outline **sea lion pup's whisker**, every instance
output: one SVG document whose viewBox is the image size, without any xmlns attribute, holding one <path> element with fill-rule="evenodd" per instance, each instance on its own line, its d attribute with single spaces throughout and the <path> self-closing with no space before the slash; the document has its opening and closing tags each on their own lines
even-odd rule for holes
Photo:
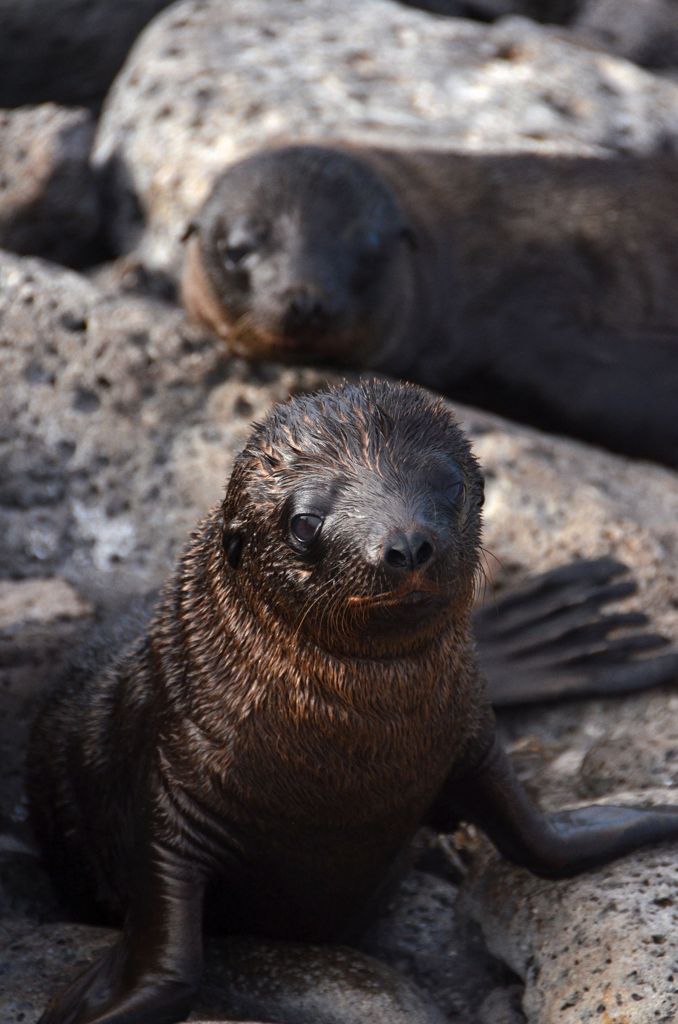
<svg viewBox="0 0 678 1024">
<path fill-rule="evenodd" d="M 234 465 L 223 502 L 208 513 L 166 585 L 146 635 L 95 674 L 84 670 L 51 695 L 32 732 L 27 781 L 34 830 L 57 879 L 76 904 L 94 900 L 126 926 L 118 942 L 51 1004 L 45 1020 L 102 1021 L 99 994 L 106 991 L 106 1017 L 131 1024 L 187 1018 L 200 980 L 203 909 L 226 928 L 273 939 L 328 942 L 358 933 L 420 825 L 451 832 L 460 818 L 480 825 L 515 861 L 546 876 L 576 873 L 646 842 L 678 836 L 678 809 L 585 808 L 547 819 L 532 807 L 498 742 L 470 628 L 470 600 L 479 557 L 482 479 L 468 442 L 448 409 L 419 388 L 374 380 L 293 397 L 256 426 Z M 443 595 L 381 605 L 350 603 L 349 596 L 428 584 L 447 581 Z M 366 466 L 364 456 L 386 447 L 388 456 Z M 276 1019 L 276 1009 L 264 1005 L 257 1018 Z M 460 476 L 467 490 L 467 503 L 457 494 Z M 515 679 L 515 665 L 508 656 L 504 668 Z M 389 431 L 374 411 L 388 413 Z M 179 803 L 191 813 L 183 827 Z M 271 473 L 270 453 L 280 456 Z"/>
<path fill-rule="evenodd" d="M 311 599 L 300 615 L 295 631 L 292 638 L 295 643 L 297 642 L 305 620 L 312 610 L 323 600 L 328 601 L 327 592 L 320 592 L 315 598 Z M 339 570 L 328 579 L 329 584 L 333 582 L 340 576 Z"/>
<path fill-rule="evenodd" d="M 486 550 L 481 544 L 480 549 L 481 558 L 479 558 L 474 579 L 473 588 L 473 592 L 474 602 L 485 599 L 490 583 L 489 570 L 487 566 Z"/>
<path fill-rule="evenodd" d="M 479 549 L 483 558 L 484 558 L 486 562 L 491 558 L 496 562 L 498 567 L 500 570 L 504 568 L 504 563 L 496 554 L 482 544 L 479 544 Z M 489 564 L 488 566 L 488 572 L 489 570 Z"/>
<path fill-rule="evenodd" d="M 310 600 L 302 610 L 300 615 L 292 638 L 293 642 L 297 642 L 304 623 L 307 617 L 316 605 L 326 598 L 326 594 L 320 594 Z"/>
</svg>

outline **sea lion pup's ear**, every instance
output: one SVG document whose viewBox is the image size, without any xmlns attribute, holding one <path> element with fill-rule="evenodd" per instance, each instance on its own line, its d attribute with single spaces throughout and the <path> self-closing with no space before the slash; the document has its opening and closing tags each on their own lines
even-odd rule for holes
<svg viewBox="0 0 678 1024">
<path fill-rule="evenodd" d="M 232 569 L 237 569 L 239 565 L 243 546 L 243 535 L 239 530 L 235 529 L 231 526 L 225 526 L 222 536 L 222 544 L 225 556 L 228 563 Z"/>
<path fill-rule="evenodd" d="M 413 251 L 417 251 L 419 248 L 419 244 L 417 236 L 414 230 L 408 225 L 403 225 L 400 229 L 399 236 L 409 247 Z"/>
<path fill-rule="evenodd" d="M 198 233 L 199 229 L 199 225 L 194 221 L 189 221 L 185 228 L 180 236 L 179 241 L 184 244 L 192 235 Z"/>
</svg>

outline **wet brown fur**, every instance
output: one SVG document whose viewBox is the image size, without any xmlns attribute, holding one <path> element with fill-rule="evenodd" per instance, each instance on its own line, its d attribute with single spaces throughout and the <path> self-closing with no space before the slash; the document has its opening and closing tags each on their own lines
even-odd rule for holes
<svg viewBox="0 0 678 1024">
<path fill-rule="evenodd" d="M 165 590 L 146 637 L 104 676 L 63 692 L 48 707 L 35 729 L 29 761 L 29 785 L 37 830 L 62 884 L 82 904 L 94 895 L 109 913 L 119 918 L 128 902 L 142 809 L 161 822 L 160 839 L 211 876 L 239 872 L 242 856 L 256 864 L 260 882 L 249 893 L 246 926 L 272 935 L 288 934 L 291 911 L 294 937 L 321 938 L 344 932 L 351 914 L 369 896 L 415 829 L 454 763 L 479 755 L 492 718 L 478 674 L 468 621 L 476 583 L 479 516 L 476 464 L 444 405 L 410 388 L 398 389 L 400 405 L 385 411 L 381 432 L 377 405 L 388 398 L 388 384 L 349 390 L 349 401 L 327 397 L 310 406 L 304 423 L 290 424 L 289 406 L 274 414 L 238 459 L 224 501 L 201 523 Z M 341 570 L 340 582 L 321 571 L 319 580 L 288 551 L 280 562 L 279 509 L 294 476 L 367 472 L 390 479 L 403 437 L 389 417 L 406 416 L 419 404 L 413 447 L 438 418 L 441 441 L 454 448 L 468 478 L 467 530 L 460 536 L 457 587 L 444 609 L 417 628 L 379 635 L 369 617 L 389 593 L 352 554 L 343 565 L 333 556 L 333 571 Z M 236 530 L 245 537 L 241 563 L 230 568 L 222 538 Z M 442 591 L 446 582 L 414 575 L 408 589 Z M 320 436 L 314 452 L 304 452 L 309 430 Z M 368 598 L 366 609 L 351 604 L 357 597 Z M 329 416 L 317 415 L 323 401 Z M 271 911 L 273 891 L 280 907 Z"/>
</svg>

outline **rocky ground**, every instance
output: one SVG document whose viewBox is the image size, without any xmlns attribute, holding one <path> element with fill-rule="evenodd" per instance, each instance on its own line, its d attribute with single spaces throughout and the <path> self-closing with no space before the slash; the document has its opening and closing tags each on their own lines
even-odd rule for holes
<svg viewBox="0 0 678 1024">
<path fill-rule="evenodd" d="M 108 934 L 64 919 L 23 833 L 22 760 L 27 731 L 38 700 L 76 641 L 98 615 L 161 582 L 197 517 L 218 498 L 249 423 L 286 395 L 329 379 L 316 370 L 245 365 L 188 323 L 173 301 L 172 275 L 180 258 L 179 234 L 222 163 L 276 135 L 348 135 L 406 144 L 588 153 L 675 152 L 678 137 L 676 14 L 670 2 L 543 4 L 536 24 L 534 4 L 492 0 L 435 6 L 458 17 L 440 17 L 387 0 L 286 3 L 281 0 L 207 0 L 138 4 L 133 28 L 114 18 L 123 39 L 110 63 L 90 59 L 111 24 L 109 4 L 48 0 L 60 32 L 88 58 L 64 68 L 40 58 L 49 35 L 21 22 L 28 6 L 0 0 L 0 56 L 17 74 L 4 76 L 0 118 L 0 419 L 0 950 L 0 1020 L 32 1024 L 53 987 L 108 940 Z M 453 852 L 447 840 L 429 842 L 391 910 L 375 928 L 369 948 L 428 992 L 448 1020 L 464 1024 L 668 1024 L 678 1016 L 678 949 L 675 900 L 678 851 L 664 846 L 571 882 L 545 883 L 505 864 L 474 834 L 464 834 Z M 575 557 L 611 553 L 631 565 L 640 585 L 634 600 L 678 644 L 678 474 L 625 459 L 459 408 L 488 476 L 485 540 L 489 573 L 500 585 Z M 547 807 L 590 800 L 669 801 L 678 776 L 678 692 L 673 688 L 621 700 L 592 700 L 503 716 L 519 771 Z M 226 1017 L 225 992 L 247 952 L 214 944 L 197 1019 Z M 324 959 L 325 1010 L 352 993 Z M 111 79 L 142 23 L 167 5 L 139 38 L 109 91 Z M 321 988 L 312 958 L 304 964 L 309 999 Z M 379 1019 L 395 1022 L 398 993 Z M 36 59 L 16 62 L 18 39 Z M 402 1021 L 418 1019 L 403 996 Z"/>
</svg>

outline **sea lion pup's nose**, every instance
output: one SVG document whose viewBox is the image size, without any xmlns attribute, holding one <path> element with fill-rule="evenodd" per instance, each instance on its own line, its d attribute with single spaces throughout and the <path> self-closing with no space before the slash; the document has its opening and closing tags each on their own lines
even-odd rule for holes
<svg viewBox="0 0 678 1024">
<path fill-rule="evenodd" d="M 293 330 L 301 328 L 321 328 L 329 322 L 333 315 L 330 302 L 327 296 L 321 289 L 309 284 L 302 284 L 286 289 L 281 298 L 284 310 L 284 322 L 286 330 Z"/>
<path fill-rule="evenodd" d="M 383 552 L 383 561 L 391 573 L 400 574 L 405 574 L 421 568 L 431 561 L 436 553 L 433 538 L 419 529 L 414 528 L 410 530 L 400 530 L 390 534 L 384 545 Z"/>
</svg>

